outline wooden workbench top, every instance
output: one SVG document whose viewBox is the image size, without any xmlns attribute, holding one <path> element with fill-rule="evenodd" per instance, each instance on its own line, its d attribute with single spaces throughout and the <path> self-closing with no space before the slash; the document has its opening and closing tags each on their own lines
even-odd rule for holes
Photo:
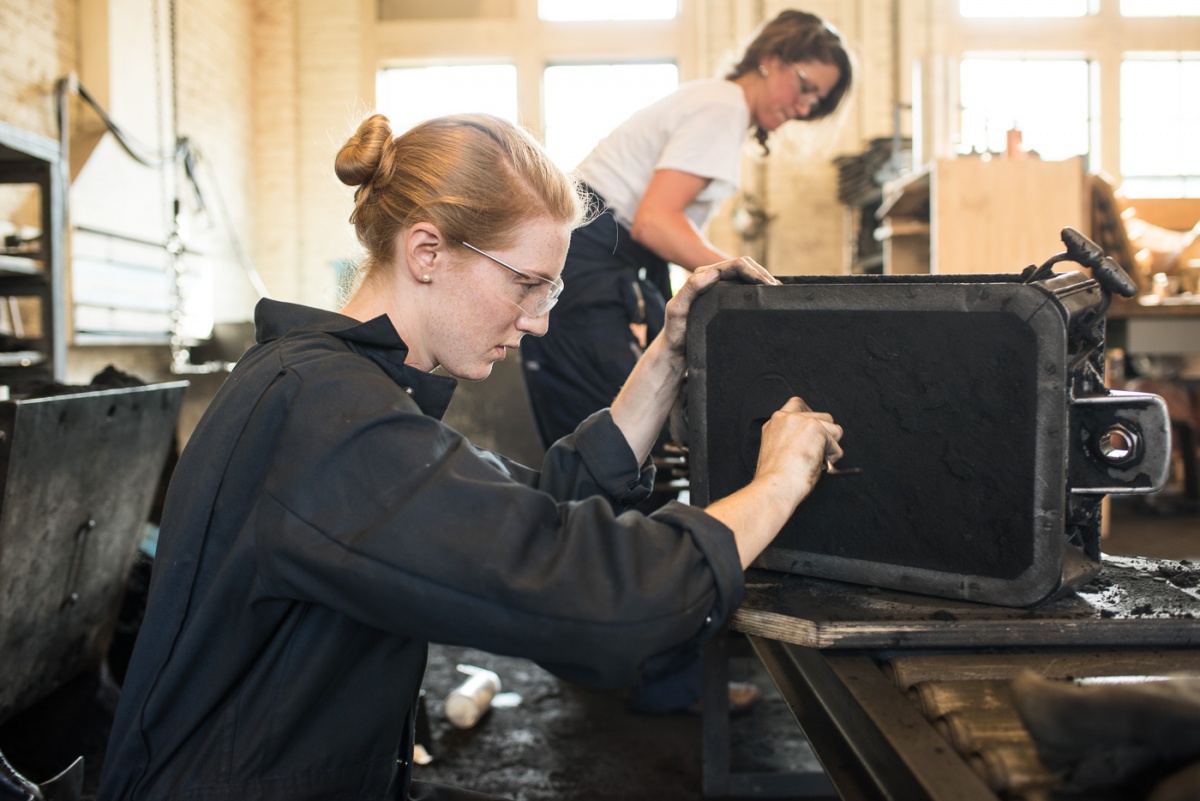
<svg viewBox="0 0 1200 801">
<path fill-rule="evenodd" d="M 1160 303 L 1144 302 L 1138 299 L 1127 299 L 1115 296 L 1106 316 L 1110 320 L 1122 320 L 1132 318 L 1191 318 L 1200 317 L 1200 297 L 1176 297 Z"/>
<path fill-rule="evenodd" d="M 746 599 L 731 620 L 731 629 L 798 645 L 820 648 L 1103 647 L 1183 647 L 1200 645 L 1200 567 L 1195 563 L 1134 557 L 1104 556 L 1101 573 L 1073 594 L 1033 609 L 1009 608 L 887 590 L 758 569 L 747 571 Z"/>
</svg>

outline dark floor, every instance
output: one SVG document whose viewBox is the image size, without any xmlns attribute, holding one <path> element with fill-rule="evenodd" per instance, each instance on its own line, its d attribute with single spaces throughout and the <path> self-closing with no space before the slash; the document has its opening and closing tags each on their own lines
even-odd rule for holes
<svg viewBox="0 0 1200 801">
<path fill-rule="evenodd" d="M 559 681 L 530 662 L 470 650 L 433 646 L 426 680 L 430 763 L 417 768 L 418 779 L 469 787 L 521 801 L 701 801 L 702 789 L 701 718 L 697 715 L 650 717 L 628 714 L 620 694 L 588 691 Z M 43 781 L 82 753 L 87 769 L 86 794 L 93 794 L 113 699 L 93 676 L 84 676 L 0 727 L 0 748 L 16 768 L 35 781 Z M 767 771 L 815 769 L 815 761 L 786 708 L 755 658 L 741 655 L 732 662 L 733 678 L 754 680 L 766 691 L 754 711 L 733 720 L 732 755 L 734 771 Z M 1200 515 L 1123 500 L 1109 511 L 1110 531 L 1103 544 L 1107 553 L 1200 561 Z M 492 669 L 501 677 L 503 694 L 479 725 L 466 731 L 455 729 L 445 718 L 442 706 L 446 693 L 463 678 L 454 668 L 459 662 Z"/>
</svg>

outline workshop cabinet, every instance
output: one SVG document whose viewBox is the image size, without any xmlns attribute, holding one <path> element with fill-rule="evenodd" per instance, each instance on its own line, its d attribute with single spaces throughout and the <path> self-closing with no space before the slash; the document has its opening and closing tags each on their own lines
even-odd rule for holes
<svg viewBox="0 0 1200 801">
<path fill-rule="evenodd" d="M 876 233 L 883 243 L 885 274 L 942 274 L 1018 272 L 1051 254 L 1063 250 L 1060 234 L 1065 226 L 1088 234 L 1088 186 L 1082 156 L 1062 161 L 1029 159 L 962 157 L 935 162 L 884 187 L 884 198 L 877 215 L 882 222 Z"/>
<path fill-rule="evenodd" d="M 0 252 L 0 383 L 5 386 L 31 380 L 63 380 L 66 359 L 65 288 L 63 245 L 65 179 L 59 144 L 54 140 L 0 123 L 0 219 L 14 224 L 6 232 Z"/>
</svg>

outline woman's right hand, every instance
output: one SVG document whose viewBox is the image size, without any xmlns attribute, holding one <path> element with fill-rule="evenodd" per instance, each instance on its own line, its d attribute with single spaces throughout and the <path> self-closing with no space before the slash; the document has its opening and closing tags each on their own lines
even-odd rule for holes
<svg viewBox="0 0 1200 801">
<path fill-rule="evenodd" d="M 814 487 L 827 463 L 832 464 L 844 455 L 839 443 L 844 430 L 834 422 L 831 414 L 814 412 L 798 397 L 792 397 L 764 423 L 755 479 L 791 484 L 797 494 L 795 505 L 799 504 Z"/>
<path fill-rule="evenodd" d="M 841 458 L 842 450 L 839 444 L 843 431 L 827 413 L 813 412 L 799 397 L 792 397 L 764 423 L 756 473 L 747 486 L 707 506 L 705 511 L 732 529 L 743 567 L 748 567 L 771 542 L 818 481 L 827 459 L 831 464 Z"/>
</svg>

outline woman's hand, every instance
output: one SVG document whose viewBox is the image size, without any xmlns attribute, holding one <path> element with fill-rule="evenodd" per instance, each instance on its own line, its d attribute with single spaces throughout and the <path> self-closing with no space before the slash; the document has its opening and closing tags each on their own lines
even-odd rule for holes
<svg viewBox="0 0 1200 801">
<path fill-rule="evenodd" d="M 819 479 L 825 465 L 835 463 L 844 455 L 839 443 L 843 431 L 828 413 L 813 412 L 799 397 L 792 397 L 764 424 L 755 478 L 789 483 L 797 494 L 796 505 L 807 496 Z"/>
<path fill-rule="evenodd" d="M 667 304 L 664 329 L 647 348 L 611 406 L 612 419 L 622 431 L 639 463 L 645 459 L 658 436 L 676 399 L 686 370 L 685 357 L 687 317 L 694 299 L 719 280 L 740 280 L 750 283 L 776 284 L 780 283 L 752 259 L 742 257 L 699 268 L 691 274 L 682 288 Z"/>
<path fill-rule="evenodd" d="M 733 531 L 743 568 L 749 566 L 771 542 L 819 480 L 826 461 L 835 462 L 843 456 L 839 442 L 843 432 L 828 413 L 812 412 L 799 397 L 792 397 L 767 422 L 763 428 L 756 474 L 747 486 L 710 504 L 705 511 L 725 524 Z"/>
<path fill-rule="evenodd" d="M 753 259 L 744 256 L 698 268 L 691 273 L 683 286 L 666 305 L 664 329 L 659 337 L 671 352 L 682 354 L 685 348 L 687 320 L 693 300 L 720 280 L 739 280 L 743 282 L 776 285 L 781 283 Z"/>
</svg>

